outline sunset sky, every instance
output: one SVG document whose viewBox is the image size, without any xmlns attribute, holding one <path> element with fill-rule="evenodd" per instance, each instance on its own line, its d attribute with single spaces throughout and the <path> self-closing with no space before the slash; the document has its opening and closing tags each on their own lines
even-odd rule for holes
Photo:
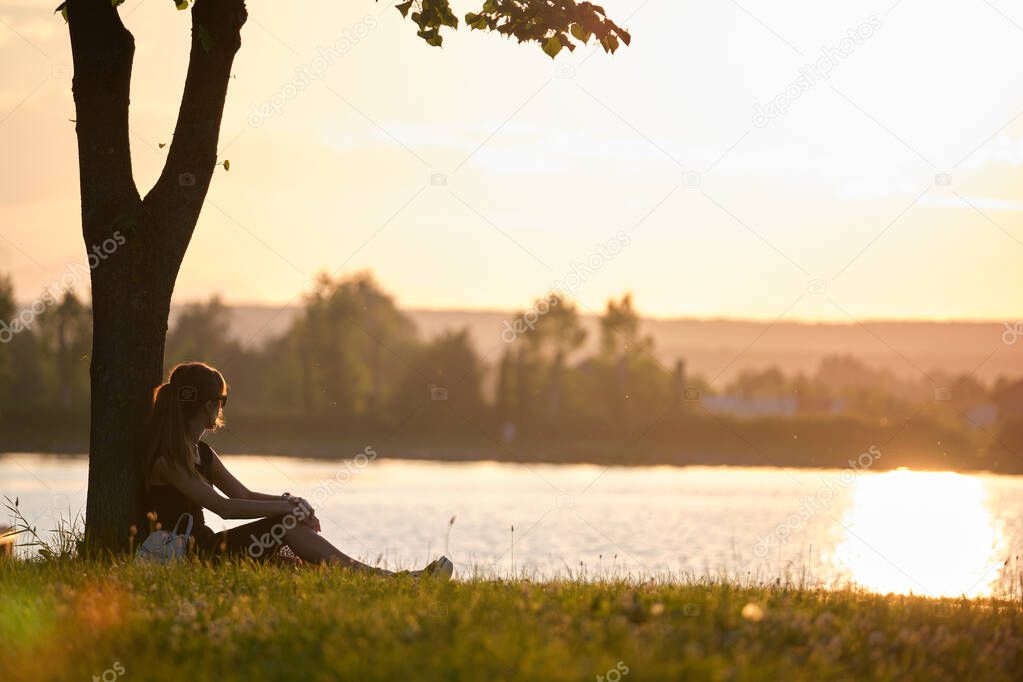
<svg viewBox="0 0 1023 682">
<path fill-rule="evenodd" d="M 447 30 L 443 49 L 428 47 L 390 3 L 308 1 L 296 3 L 251 1 L 223 122 L 220 159 L 230 159 L 230 172 L 218 169 L 176 288 L 178 303 L 219 293 L 229 302 L 291 302 L 318 271 L 350 273 L 369 268 L 405 307 L 502 309 L 525 306 L 623 232 L 629 244 L 585 274 L 574 293 L 584 308 L 599 311 L 607 297 L 631 289 L 642 312 L 648 315 L 848 320 L 886 318 L 1019 319 L 1023 277 L 1023 74 L 1023 9 L 1006 0 L 838 2 L 606 0 L 607 12 L 631 31 L 634 44 L 611 57 L 586 46 L 552 60 L 533 45 L 521 46 L 490 33 Z M 30 299 L 85 255 L 81 239 L 69 41 L 54 0 L 0 1 L 0 271 L 13 273 L 19 299 Z M 168 0 L 127 0 L 120 10 L 136 41 L 131 117 L 133 156 L 140 191 L 146 192 L 163 166 L 187 64 L 190 20 Z M 796 93 L 784 114 L 765 120 L 753 116 L 786 90 Z M 480 3 L 454 1 L 459 17 Z"/>
</svg>

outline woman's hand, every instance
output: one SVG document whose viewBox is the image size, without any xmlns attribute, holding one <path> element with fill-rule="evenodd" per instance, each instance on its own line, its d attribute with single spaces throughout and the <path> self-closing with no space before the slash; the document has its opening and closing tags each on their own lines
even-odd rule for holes
<svg viewBox="0 0 1023 682">
<path fill-rule="evenodd" d="M 316 532 L 320 532 L 321 526 L 319 521 L 311 504 L 303 498 L 297 496 L 293 496 L 285 492 L 282 496 L 291 504 L 295 505 L 295 515 L 299 522 L 311 528 Z"/>
<path fill-rule="evenodd" d="M 313 513 L 301 522 L 306 525 L 316 532 L 319 533 L 321 530 L 321 525 L 319 520 Z"/>
</svg>

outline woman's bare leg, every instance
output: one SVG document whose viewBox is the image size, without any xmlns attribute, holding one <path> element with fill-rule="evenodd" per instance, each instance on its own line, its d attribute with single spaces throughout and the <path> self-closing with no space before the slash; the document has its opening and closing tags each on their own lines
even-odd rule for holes
<svg viewBox="0 0 1023 682">
<path fill-rule="evenodd" d="M 366 571 L 378 575 L 393 575 L 391 571 L 370 566 L 353 559 L 336 548 L 331 543 L 307 526 L 299 524 L 285 531 L 284 541 L 299 558 L 310 563 L 320 563 L 337 564 L 350 569 Z"/>
</svg>

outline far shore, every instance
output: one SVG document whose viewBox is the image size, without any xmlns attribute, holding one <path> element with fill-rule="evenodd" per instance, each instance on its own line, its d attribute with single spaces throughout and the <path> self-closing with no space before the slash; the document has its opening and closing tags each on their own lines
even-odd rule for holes
<svg viewBox="0 0 1023 682">
<path fill-rule="evenodd" d="M 806 417 L 751 420 L 680 419 L 659 429 L 651 428 L 636 435 L 597 434 L 586 437 L 555 432 L 505 440 L 483 429 L 472 432 L 428 424 L 407 425 L 398 429 L 385 426 L 347 425 L 305 419 L 243 415 L 231 418 L 227 428 L 208 439 L 221 454 L 283 456 L 332 460 L 350 459 L 369 446 L 380 458 L 461 462 L 482 461 L 540 464 L 590 464 L 602 466 L 715 466 L 890 470 L 902 467 L 918 470 L 1023 474 L 1023 459 L 1010 448 L 1013 440 L 1003 437 L 986 444 L 982 435 L 927 422 L 911 422 L 883 427 L 857 419 Z M 0 457 L 5 453 L 34 453 L 75 456 L 89 452 L 87 418 L 80 416 L 40 423 L 0 419 Z"/>
</svg>

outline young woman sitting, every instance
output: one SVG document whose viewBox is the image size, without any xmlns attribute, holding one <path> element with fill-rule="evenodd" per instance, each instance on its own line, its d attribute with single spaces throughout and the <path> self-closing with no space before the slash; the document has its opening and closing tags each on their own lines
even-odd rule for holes
<svg viewBox="0 0 1023 682">
<path fill-rule="evenodd" d="M 204 557 L 232 555 L 264 560 L 276 556 L 284 544 L 302 561 L 314 564 L 331 564 L 381 575 L 395 575 L 391 571 L 369 566 L 346 555 L 319 534 L 320 524 L 313 509 L 304 499 L 285 493 L 276 495 L 251 491 L 229 472 L 216 452 L 200 438 L 223 425 L 223 410 L 228 398 L 227 383 L 219 371 L 204 363 L 190 362 L 176 365 L 168 380 L 155 389 L 152 410 L 146 433 L 142 508 L 147 518 L 136 526 L 147 530 L 157 522 L 168 531 L 183 513 L 191 514 L 198 530 L 193 533 L 196 552 Z M 259 519 L 218 533 L 205 525 L 203 514 L 205 508 L 225 519 Z M 445 556 L 411 575 L 426 574 L 450 577 L 454 567 Z"/>
</svg>

